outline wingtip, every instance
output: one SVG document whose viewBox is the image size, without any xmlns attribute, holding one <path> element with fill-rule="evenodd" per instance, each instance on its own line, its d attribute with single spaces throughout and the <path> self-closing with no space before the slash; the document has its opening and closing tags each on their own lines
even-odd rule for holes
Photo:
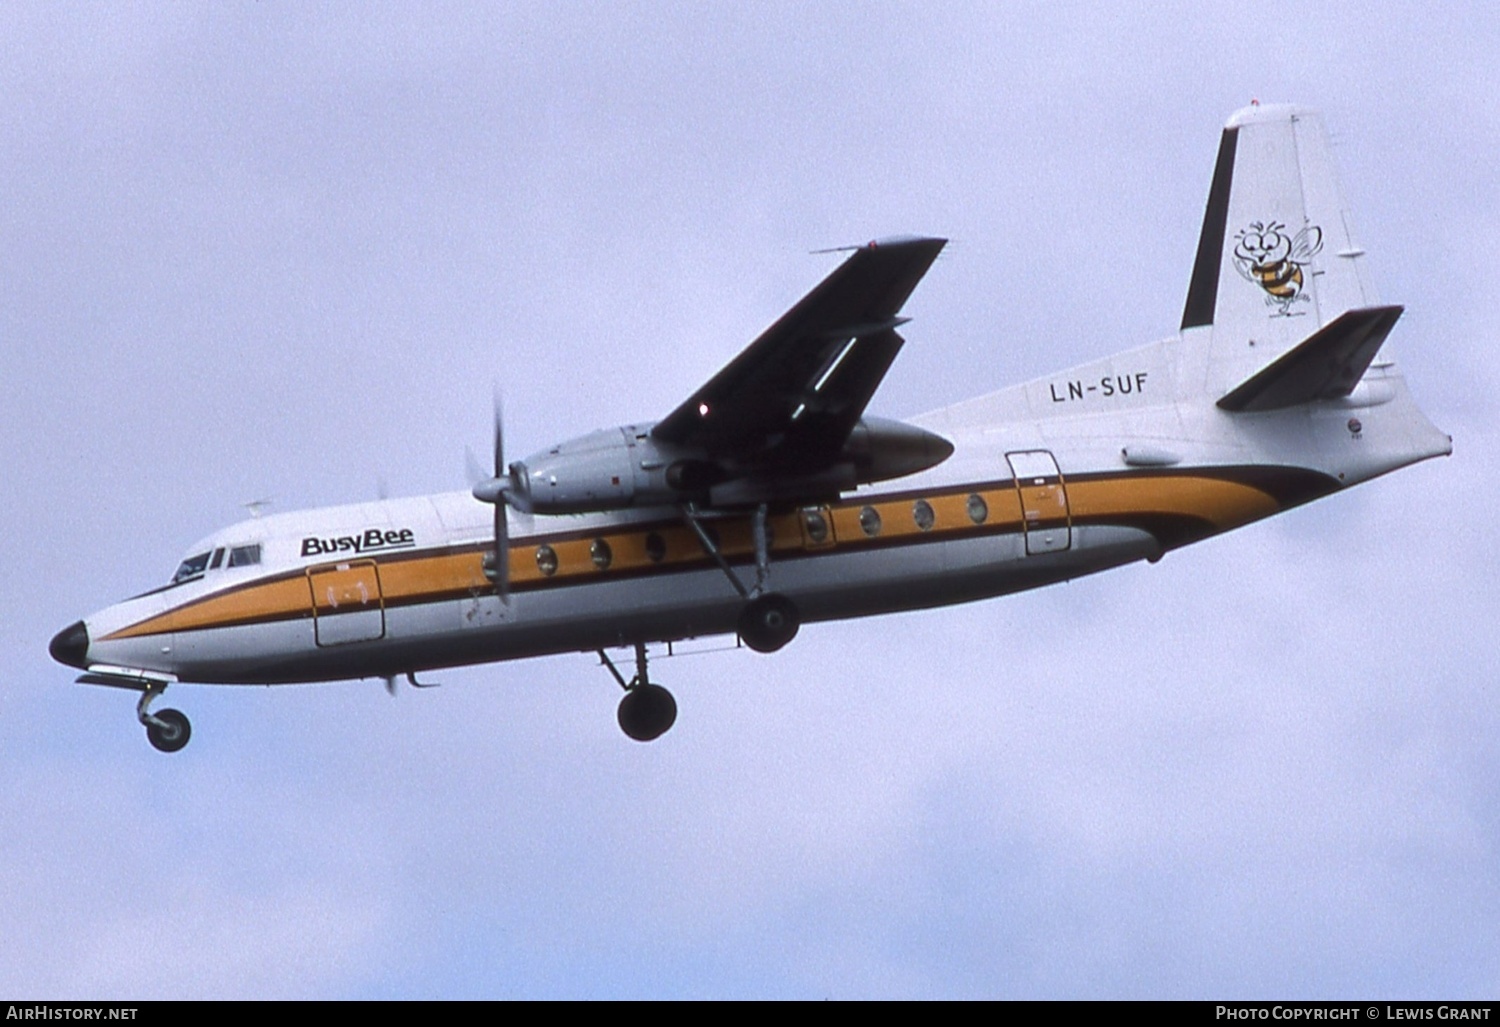
<svg viewBox="0 0 1500 1027">
<path fill-rule="evenodd" d="M 906 234 L 875 238 L 864 244 L 836 246 L 810 251 L 814 255 L 841 252 L 858 252 L 864 250 L 883 250 L 900 248 L 932 247 L 939 250 L 949 242 L 947 238 Z"/>
<path fill-rule="evenodd" d="M 934 246 L 941 247 L 949 241 L 945 238 L 914 235 L 908 235 L 889 236 L 872 240 L 863 248 L 872 249 L 884 249 L 908 246 Z"/>
</svg>

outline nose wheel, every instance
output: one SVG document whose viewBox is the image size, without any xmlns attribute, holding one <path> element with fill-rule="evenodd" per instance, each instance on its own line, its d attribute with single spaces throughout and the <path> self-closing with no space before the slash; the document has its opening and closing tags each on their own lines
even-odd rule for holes
<svg viewBox="0 0 1500 1027">
<path fill-rule="evenodd" d="M 191 727 L 188 718 L 178 710 L 168 708 L 153 715 L 153 721 L 146 724 L 147 736 L 151 745 L 161 752 L 172 753 L 179 751 L 188 743 L 191 735 Z"/>
<path fill-rule="evenodd" d="M 178 710 L 169 708 L 153 714 L 149 710 L 150 703 L 165 690 L 165 685 L 145 687 L 137 709 L 138 720 L 145 726 L 148 740 L 153 747 L 164 753 L 174 753 L 186 746 L 191 736 L 191 726 L 187 717 Z"/>
</svg>

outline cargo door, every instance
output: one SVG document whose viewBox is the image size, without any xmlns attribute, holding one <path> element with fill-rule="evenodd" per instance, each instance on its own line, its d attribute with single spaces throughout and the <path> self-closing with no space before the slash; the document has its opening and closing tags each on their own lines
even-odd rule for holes
<svg viewBox="0 0 1500 1027">
<path fill-rule="evenodd" d="M 385 633 L 385 616 L 377 566 L 372 559 L 308 569 L 307 573 L 312 602 L 317 646 L 324 647 L 381 639 Z"/>
<path fill-rule="evenodd" d="M 1071 545 L 1071 521 L 1065 483 L 1053 455 L 1047 450 L 1008 452 L 1006 456 L 1018 492 L 1024 528 L 1027 554 L 1032 555 L 1068 550 Z"/>
</svg>

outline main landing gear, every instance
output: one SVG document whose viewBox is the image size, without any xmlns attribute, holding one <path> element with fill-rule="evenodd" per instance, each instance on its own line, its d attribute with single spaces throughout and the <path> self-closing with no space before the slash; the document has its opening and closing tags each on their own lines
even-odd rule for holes
<svg viewBox="0 0 1500 1027">
<path fill-rule="evenodd" d="M 769 534 L 767 522 L 767 504 L 758 505 L 753 521 L 753 532 L 756 562 L 756 581 L 754 587 L 747 587 L 724 557 L 715 539 L 700 522 L 700 513 L 689 503 L 681 508 L 683 519 L 695 533 L 705 551 L 712 557 L 741 597 L 746 601 L 737 620 L 737 631 L 744 643 L 756 652 L 771 653 L 781 649 L 795 638 L 800 627 L 800 614 L 792 600 L 781 594 L 762 591 L 769 572 Z"/>
<path fill-rule="evenodd" d="M 677 716 L 677 707 L 674 696 L 665 688 L 648 680 L 646 644 L 637 642 L 635 646 L 637 673 L 628 683 L 602 648 L 598 652 L 601 662 L 615 678 L 625 692 L 617 711 L 618 723 L 625 734 L 636 741 L 645 742 L 654 740 L 671 728 Z"/>
<path fill-rule="evenodd" d="M 191 736 L 191 726 L 187 717 L 178 710 L 169 708 L 153 714 L 148 709 L 151 702 L 165 690 L 165 685 L 153 683 L 145 687 L 137 708 L 137 716 L 146 729 L 148 740 L 153 747 L 164 753 L 174 753 L 186 746 Z"/>
<path fill-rule="evenodd" d="M 747 646 L 759 653 L 772 653 L 782 648 L 797 635 L 800 624 L 797 609 L 790 599 L 780 594 L 766 593 L 747 602 L 737 621 L 738 633 Z"/>
<path fill-rule="evenodd" d="M 781 594 L 763 591 L 769 568 L 769 536 L 766 504 L 759 505 L 752 521 L 757 573 L 754 588 L 746 586 L 724 556 L 714 535 L 703 524 L 699 513 L 690 503 L 680 508 L 683 519 L 744 601 L 736 626 L 740 639 L 750 648 L 761 653 L 775 652 L 791 642 L 800 628 L 800 614 L 792 600 Z M 646 644 L 637 641 L 635 648 L 636 674 L 628 682 L 603 649 L 597 650 L 601 661 L 625 692 L 617 711 L 618 724 L 627 736 L 637 741 L 648 742 L 658 738 L 674 725 L 677 714 L 677 702 L 667 689 L 649 680 Z"/>
</svg>

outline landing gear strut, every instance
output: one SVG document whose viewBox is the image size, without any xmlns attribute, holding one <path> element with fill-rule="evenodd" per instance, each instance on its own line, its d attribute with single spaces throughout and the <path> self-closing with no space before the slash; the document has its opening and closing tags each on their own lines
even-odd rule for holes
<svg viewBox="0 0 1500 1027">
<path fill-rule="evenodd" d="M 191 726 L 187 717 L 178 710 L 168 708 L 153 714 L 148 709 L 151 702 L 165 690 L 165 685 L 153 683 L 145 687 L 137 708 L 138 719 L 145 726 L 149 743 L 158 750 L 165 753 L 174 753 L 186 746 L 191 736 Z"/>
<path fill-rule="evenodd" d="M 617 710 L 617 720 L 625 734 L 636 741 L 647 742 L 656 739 L 672 727 L 677 716 L 677 705 L 671 693 L 659 684 L 651 683 L 648 676 L 646 647 L 644 643 L 635 643 L 637 674 L 628 683 L 603 650 L 597 650 L 602 663 L 615 678 L 625 692 Z"/>
<path fill-rule="evenodd" d="M 800 615 L 795 604 L 786 596 L 763 590 L 769 571 L 769 535 L 767 521 L 768 509 L 765 503 L 757 507 L 753 521 L 756 568 L 756 583 L 748 589 L 725 558 L 714 540 L 699 522 L 699 513 L 689 504 L 681 508 L 683 518 L 696 535 L 705 551 L 712 557 L 745 602 L 737 621 L 737 632 L 747 646 L 756 652 L 771 653 L 783 648 L 797 635 L 800 625 Z"/>
</svg>

